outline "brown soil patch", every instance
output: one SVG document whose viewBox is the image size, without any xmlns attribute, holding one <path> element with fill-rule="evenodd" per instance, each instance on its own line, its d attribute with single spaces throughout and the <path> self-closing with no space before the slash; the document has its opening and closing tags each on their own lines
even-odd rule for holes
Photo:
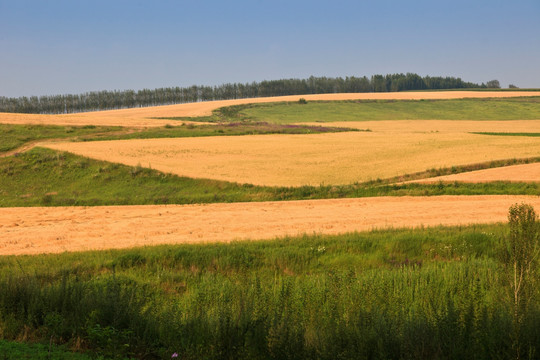
<svg viewBox="0 0 540 360">
<path fill-rule="evenodd" d="M 477 98 L 500 97 L 540 96 L 540 91 L 523 92 L 515 91 L 502 92 L 494 91 L 442 91 L 438 92 L 406 92 L 384 93 L 359 93 L 300 95 L 230 100 L 214 101 L 162 106 L 103 111 L 73 114 L 53 115 L 18 114 L 0 113 L 0 123 L 23 124 L 62 125 L 70 125 L 74 126 L 87 125 L 143 127 L 158 127 L 176 122 L 169 120 L 151 119 L 158 117 L 190 117 L 211 115 L 212 111 L 220 107 L 250 103 L 261 103 L 287 101 L 298 101 L 299 97 L 308 100 L 354 100 L 358 99 L 375 100 L 405 100 L 438 99 Z"/>
<path fill-rule="evenodd" d="M 523 182 L 540 182 L 540 163 L 534 163 L 532 164 L 524 164 L 508 166 L 474 171 L 457 174 L 436 177 L 412 181 L 408 182 L 421 183 L 456 182 L 478 183 L 498 181 Z"/>
<path fill-rule="evenodd" d="M 538 139 L 533 137 L 507 137 L 485 136 L 462 133 L 415 133 L 405 134 L 366 132 L 348 132 L 304 135 L 268 135 L 132 140 L 48 144 L 47 147 L 101 160 L 126 164 L 132 166 L 140 165 L 169 173 L 195 178 L 209 178 L 233 182 L 275 186 L 328 185 L 347 184 L 397 176 L 423 171 L 427 169 L 513 158 L 525 158 L 538 156 Z"/>
<path fill-rule="evenodd" d="M 500 222 L 506 221 L 508 207 L 515 203 L 526 202 L 540 210 L 540 197 L 522 196 L 443 196 L 439 197 L 390 197 L 301 201 L 168 206 L 57 207 L 53 208 L 0 208 L 0 255 L 52 253 L 167 244 L 221 242 L 248 239 L 268 239 L 279 236 L 318 233 L 331 234 L 385 228 L 411 227 Z"/>
</svg>

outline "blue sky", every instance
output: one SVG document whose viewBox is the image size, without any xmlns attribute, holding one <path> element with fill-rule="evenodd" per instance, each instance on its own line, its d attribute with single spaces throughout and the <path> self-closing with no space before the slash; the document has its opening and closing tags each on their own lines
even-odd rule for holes
<svg viewBox="0 0 540 360">
<path fill-rule="evenodd" d="M 217 85 L 227 82 L 246 82 L 286 78 L 303 78 L 311 76 L 369 76 L 376 74 L 415 72 L 421 75 L 454 76 L 478 83 L 498 79 L 505 88 L 511 83 L 521 87 L 540 87 L 540 0 L 489 1 L 433 0 L 322 1 L 310 0 L 237 1 L 99 0 L 0 0 L 0 96 L 21 96 L 74 93 L 97 90 L 136 89 L 200 84 Z"/>
</svg>

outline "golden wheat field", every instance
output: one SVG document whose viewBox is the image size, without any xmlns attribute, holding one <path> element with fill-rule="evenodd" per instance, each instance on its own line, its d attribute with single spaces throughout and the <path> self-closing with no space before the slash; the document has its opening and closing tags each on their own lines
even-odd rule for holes
<svg viewBox="0 0 540 360">
<path fill-rule="evenodd" d="M 222 204 L 73 207 L 0 208 L 0 235 L 7 241 L 0 242 L 0 255 L 54 253 L 69 251 L 80 251 L 164 244 L 226 242 L 248 239 L 254 240 L 269 239 L 279 236 L 319 233 L 336 234 L 352 231 L 366 231 L 374 229 L 444 225 L 464 225 L 475 223 L 501 222 L 506 220 L 508 206 L 518 202 L 526 202 L 540 208 L 540 198 L 529 196 L 502 196 L 382 197 L 370 198 Z"/>
<path fill-rule="evenodd" d="M 504 137 L 477 135 L 465 133 L 407 133 L 347 132 L 336 133 L 301 135 L 268 135 L 136 140 L 75 143 L 54 143 L 46 146 L 52 149 L 66 151 L 93 158 L 135 166 L 139 165 L 170 173 L 196 178 L 209 178 L 234 182 L 276 186 L 327 185 L 347 184 L 397 176 L 429 169 L 518 157 L 518 158 L 538 156 L 540 150 L 538 139 L 533 137 Z"/>
<path fill-rule="evenodd" d="M 486 182 L 500 181 L 521 182 L 538 182 L 540 179 L 540 163 L 534 163 L 530 164 L 523 164 L 487 169 L 479 170 L 456 174 L 434 177 L 412 181 L 408 181 L 408 183 L 426 183 L 449 182 L 485 183 Z"/>
<path fill-rule="evenodd" d="M 0 113 L 0 123 L 54 125 L 68 125 L 72 126 L 85 125 L 143 127 L 158 127 L 170 124 L 172 120 L 155 119 L 162 117 L 190 117 L 211 115 L 212 111 L 220 107 L 252 103 L 262 103 L 286 101 L 298 101 L 299 97 L 308 100 L 406 100 L 475 98 L 502 97 L 540 96 L 540 91 L 531 91 L 526 93 L 515 91 L 438 91 L 436 92 L 404 92 L 382 93 L 356 93 L 300 95 L 243 99 L 203 102 L 161 106 L 92 112 L 56 115 L 44 115 Z"/>
<path fill-rule="evenodd" d="M 366 121 L 328 122 L 323 124 L 315 122 L 302 124 L 317 126 L 329 126 L 353 128 L 363 130 L 368 129 L 375 132 L 396 133 L 423 133 L 436 132 L 457 133 L 480 132 L 505 132 L 509 133 L 520 132 L 540 132 L 540 120 L 515 120 L 493 121 L 481 120 L 483 121 L 455 120 L 381 120 L 379 121 Z"/>
</svg>

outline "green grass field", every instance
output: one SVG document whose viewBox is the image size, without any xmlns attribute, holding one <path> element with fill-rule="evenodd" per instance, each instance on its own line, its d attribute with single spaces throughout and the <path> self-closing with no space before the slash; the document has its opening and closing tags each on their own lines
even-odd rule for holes
<svg viewBox="0 0 540 360">
<path fill-rule="evenodd" d="M 315 122 L 358 121 L 391 120 L 535 120 L 540 119 L 540 97 L 523 97 L 517 98 L 458 99 L 454 100 L 371 100 L 326 102 L 322 101 L 311 101 L 306 104 L 296 102 L 240 105 L 218 110 L 217 115 L 224 113 L 227 118 L 287 124 L 292 123 Z"/>
<path fill-rule="evenodd" d="M 166 138 L 191 137 L 218 136 L 254 135 L 273 134 L 306 134 L 349 131 L 358 131 L 357 129 L 343 128 L 339 127 L 275 124 L 263 122 L 255 123 L 250 123 L 228 122 L 230 123 L 207 125 L 202 125 L 166 126 L 162 128 L 154 128 L 146 129 L 143 131 L 101 137 L 95 140 L 112 140 L 135 139 Z"/>
<path fill-rule="evenodd" d="M 48 126 L 34 125 L 18 125 L 0 124 L 0 153 L 17 148 L 28 142 L 39 140 L 62 138 L 70 138 L 81 137 L 81 139 L 91 136 L 98 138 L 103 134 L 120 130 L 120 127 L 107 127 L 85 126 L 78 127 L 66 126 L 56 126 L 52 125 Z"/>
<path fill-rule="evenodd" d="M 30 344 L 0 340 L 0 359 L 5 360 L 55 360 L 83 360 L 100 359 L 105 360 L 105 357 L 99 357 L 77 353 L 70 351 L 64 347 L 59 347 L 54 344 Z"/>
<path fill-rule="evenodd" d="M 169 358 L 175 352 L 183 359 L 402 359 L 457 359 L 470 358 L 483 359 L 515 357 L 510 293 L 505 281 L 507 275 L 498 260 L 499 238 L 508 231 L 502 224 L 468 227 L 378 231 L 331 236 L 318 235 L 229 244 L 162 246 L 125 250 L 0 258 L 0 332 L 5 340 L 25 337 L 46 342 L 52 339 L 69 347 L 78 342 L 96 354 L 110 357 Z M 538 348 L 540 341 L 537 325 L 540 318 L 537 286 L 529 310 L 520 322 L 519 341 L 522 357 Z"/>
<path fill-rule="evenodd" d="M 442 195 L 521 194 L 536 195 L 540 194 L 540 183 L 512 183 L 502 182 L 479 184 L 414 184 L 392 185 L 390 181 L 402 181 L 425 177 L 430 177 L 489 167 L 529 162 L 529 159 L 477 164 L 472 167 L 441 169 L 432 169 L 422 173 L 396 179 L 359 184 L 338 186 L 269 187 L 239 184 L 213 180 L 181 177 L 141 167 L 133 167 L 94 160 L 66 153 L 40 148 L 35 149 L 15 157 L 0 158 L 0 207 L 26 206 L 119 205 L 171 204 L 289 200 L 355 197 L 419 195 L 423 196 Z"/>
</svg>

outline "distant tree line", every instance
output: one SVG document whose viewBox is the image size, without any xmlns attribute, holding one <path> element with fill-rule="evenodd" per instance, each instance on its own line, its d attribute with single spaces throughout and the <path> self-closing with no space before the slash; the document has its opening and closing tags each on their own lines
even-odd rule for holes
<svg viewBox="0 0 540 360">
<path fill-rule="evenodd" d="M 228 83 L 217 86 L 201 86 L 161 88 L 153 89 L 113 91 L 98 91 L 75 95 L 71 94 L 61 95 L 21 97 L 17 98 L 0 97 L 0 112 L 56 114 L 164 105 L 206 101 L 275 96 L 332 93 L 385 92 L 392 92 L 410 90 L 478 88 L 487 86 L 462 81 L 461 78 L 420 76 L 412 73 L 402 74 L 375 75 L 370 78 L 364 77 L 348 77 L 344 78 L 312 77 L 305 79 L 287 79 L 246 83 Z"/>
</svg>

